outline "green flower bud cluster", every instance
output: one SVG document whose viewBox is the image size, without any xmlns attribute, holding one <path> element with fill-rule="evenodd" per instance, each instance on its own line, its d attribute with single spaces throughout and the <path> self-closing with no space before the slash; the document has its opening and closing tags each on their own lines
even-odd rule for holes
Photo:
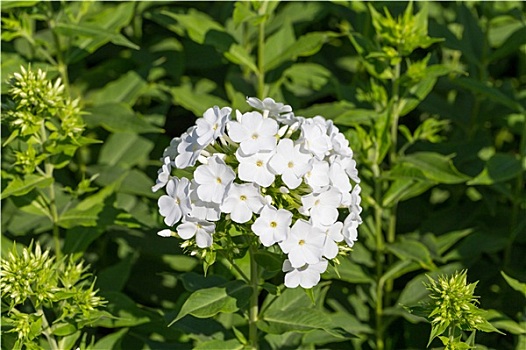
<svg viewBox="0 0 526 350">
<path fill-rule="evenodd" d="M 486 320 L 486 311 L 477 307 L 478 301 L 478 297 L 473 294 L 478 282 L 467 284 L 467 270 L 454 273 L 452 276 L 440 276 L 435 280 L 428 276 L 429 283 L 425 284 L 430 293 L 431 302 L 426 303 L 419 311 L 417 307 L 412 312 L 428 318 L 432 326 L 428 347 L 436 336 L 441 340 L 446 350 L 451 350 L 470 349 L 474 347 L 475 332 L 478 330 L 485 332 L 501 332 Z M 471 331 L 472 333 L 467 342 L 463 342 L 462 331 Z M 447 332 L 447 336 L 441 336 Z"/>
<path fill-rule="evenodd" d="M 57 326 L 65 322 L 79 329 L 103 314 L 98 309 L 106 303 L 102 297 L 98 296 L 93 283 L 88 283 L 87 279 L 90 275 L 83 262 L 75 262 L 72 257 L 65 257 L 58 260 L 49 254 L 49 250 L 43 251 L 38 243 L 24 248 L 20 254 L 15 248 L 1 261 L 0 284 L 2 304 L 9 306 L 3 312 L 2 319 L 8 328 L 7 333 L 16 333 L 18 342 L 27 346 L 36 338 L 43 334 L 49 336 L 46 332 L 49 327 Z M 55 319 L 51 322 L 47 319 L 48 315 L 54 315 Z"/>
<path fill-rule="evenodd" d="M 387 9 L 385 9 L 385 15 L 382 15 L 374 9 L 372 5 L 369 6 L 371 12 L 373 23 L 380 40 L 384 45 L 383 52 L 387 59 L 391 59 L 392 64 L 396 64 L 402 57 L 406 57 L 418 48 L 426 48 L 436 42 L 441 41 L 441 39 L 432 38 L 427 35 L 427 13 L 424 8 L 416 14 L 413 14 L 413 6 L 410 2 L 402 16 L 393 18 Z"/>
<path fill-rule="evenodd" d="M 81 135 L 85 128 L 81 109 L 79 105 L 79 99 L 72 100 L 67 93 L 66 88 L 59 77 L 54 83 L 48 79 L 46 73 L 40 69 L 35 72 L 30 68 L 21 67 L 19 72 L 14 74 L 9 81 L 8 98 L 6 103 L 2 105 L 2 121 L 6 123 L 11 133 L 4 146 L 15 140 L 19 142 L 15 147 L 19 150 L 14 152 L 15 162 L 15 167 L 19 172 L 27 174 L 34 172 L 38 165 L 44 160 L 55 155 L 64 154 L 70 157 L 81 144 Z M 62 165 L 68 164 L 64 161 Z"/>
<path fill-rule="evenodd" d="M 429 277 L 430 283 L 425 286 L 431 292 L 430 298 L 434 300 L 432 303 L 435 308 L 429 316 L 431 319 L 432 324 L 442 326 L 456 325 L 463 330 L 471 330 L 475 329 L 477 325 L 483 322 L 483 318 L 478 314 L 477 299 L 479 297 L 473 295 L 476 286 L 478 282 L 467 284 L 467 271 L 464 270 L 449 277 L 445 276 L 439 276 L 437 282 Z"/>
</svg>

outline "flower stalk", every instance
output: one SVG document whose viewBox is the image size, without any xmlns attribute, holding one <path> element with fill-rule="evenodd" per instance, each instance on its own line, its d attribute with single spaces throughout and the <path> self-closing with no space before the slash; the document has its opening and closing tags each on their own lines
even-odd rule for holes
<svg viewBox="0 0 526 350">
<path fill-rule="evenodd" d="M 250 298 L 249 311 L 249 342 L 251 347 L 256 350 L 259 349 L 258 340 L 258 330 L 257 326 L 259 306 L 258 302 L 259 296 L 259 268 L 257 263 L 255 259 L 254 253 L 255 253 L 253 244 L 251 244 L 249 249 L 250 261 L 250 284 L 252 288 L 252 293 Z"/>
</svg>

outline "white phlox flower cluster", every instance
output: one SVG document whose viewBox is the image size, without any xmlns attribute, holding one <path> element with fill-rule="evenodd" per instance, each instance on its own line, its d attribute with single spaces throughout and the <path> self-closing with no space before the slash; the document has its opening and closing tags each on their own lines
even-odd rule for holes
<svg viewBox="0 0 526 350">
<path fill-rule="evenodd" d="M 165 193 L 158 200 L 159 211 L 166 225 L 176 230 L 164 229 L 157 233 L 163 237 L 175 236 L 185 240 L 185 245 L 209 250 L 220 244 L 231 226 L 257 238 L 262 245 L 274 252 L 281 252 L 286 256 L 282 269 L 285 273 L 285 287 L 311 288 L 319 283 L 321 274 L 326 271 L 329 262 L 353 245 L 358 236 L 357 229 L 361 222 L 360 181 L 349 142 L 332 122 L 320 116 L 309 118 L 295 116 L 291 107 L 268 99 L 247 98 L 247 103 L 258 111 L 242 113 L 228 107 L 220 108 L 216 106 L 207 110 L 197 122 L 179 137 L 174 138 L 164 152 L 161 166 L 153 191 L 165 188 Z M 194 175 L 190 178 L 172 176 L 172 169 L 187 169 Z"/>
</svg>

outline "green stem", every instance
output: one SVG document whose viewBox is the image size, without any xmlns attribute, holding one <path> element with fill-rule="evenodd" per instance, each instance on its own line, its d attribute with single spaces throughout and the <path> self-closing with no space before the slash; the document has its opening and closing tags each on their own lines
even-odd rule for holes
<svg viewBox="0 0 526 350">
<path fill-rule="evenodd" d="M 56 340 L 52 334 L 51 335 L 51 330 L 50 325 L 41 306 L 37 308 L 36 307 L 37 314 L 41 315 L 42 325 L 42 332 L 48 341 L 51 350 L 60 350 L 59 346 Z"/>
<path fill-rule="evenodd" d="M 57 259 L 60 259 L 62 255 L 61 251 L 60 240 L 60 233 L 58 225 L 58 220 L 59 220 L 57 207 L 56 204 L 56 197 L 55 190 L 53 182 L 49 187 L 49 202 L 48 206 L 49 210 L 49 216 L 51 220 L 52 224 L 52 228 L 53 238 L 55 248 L 55 252 Z M 47 158 L 44 161 L 45 176 L 49 178 L 53 178 L 54 166 Z M 43 122 L 41 125 L 41 136 L 42 148 L 44 148 L 47 140 L 47 132 Z"/>
<path fill-rule="evenodd" d="M 249 311 L 249 342 L 252 348 L 257 350 L 259 348 L 258 343 L 258 330 L 257 328 L 258 314 L 259 278 L 259 274 L 257 262 L 255 261 L 254 250 L 253 244 L 249 247 L 250 263 L 250 284 L 252 288 L 252 293 L 250 298 Z"/>
<path fill-rule="evenodd" d="M 245 282 L 250 283 L 252 282 L 234 261 L 226 254 L 221 250 L 218 250 L 223 257 L 230 263 L 231 267 L 233 267 L 245 281 Z"/>
<path fill-rule="evenodd" d="M 49 9 L 47 21 L 48 21 L 48 25 L 52 34 L 53 39 L 56 51 L 57 63 L 57 68 L 61 76 L 66 91 L 69 96 L 70 94 L 70 89 L 68 72 L 67 67 L 63 54 L 62 45 L 61 47 L 60 39 L 55 29 L 55 25 L 56 25 L 53 13 L 51 2 L 49 2 Z"/>
<path fill-rule="evenodd" d="M 264 66 L 265 34 L 265 26 L 266 18 L 263 18 L 259 24 L 258 39 L 258 49 L 257 53 L 258 71 L 257 80 L 258 78 L 258 83 L 257 92 L 258 98 L 263 99 L 265 96 L 265 71 Z M 260 15 L 266 16 L 266 13 L 268 2 L 264 1 L 259 11 Z"/>
<path fill-rule="evenodd" d="M 379 350 L 384 350 L 383 327 L 383 285 L 382 281 L 384 253 L 384 239 L 382 230 L 383 210 L 381 205 L 382 195 L 382 186 L 380 176 L 380 169 L 378 164 L 374 164 L 372 168 L 373 170 L 375 182 L 375 225 L 376 247 L 376 292 L 375 315 L 375 327 L 376 349 Z"/>
<path fill-rule="evenodd" d="M 400 114 L 400 85 L 401 63 L 397 63 L 395 67 L 394 76 L 392 82 L 392 92 L 393 94 L 391 102 L 391 127 L 390 131 L 391 140 L 391 144 L 389 152 L 389 160 L 391 168 L 396 165 L 398 154 L 397 145 L 399 120 Z M 397 210 L 397 204 L 395 203 L 390 209 L 389 214 L 387 234 L 386 238 L 388 243 L 394 243 L 396 236 Z M 386 296 L 386 300 L 388 303 L 390 293 L 393 287 L 393 280 L 387 280 L 385 286 Z M 388 255 L 388 262 L 390 266 L 392 263 L 392 255 Z"/>
</svg>

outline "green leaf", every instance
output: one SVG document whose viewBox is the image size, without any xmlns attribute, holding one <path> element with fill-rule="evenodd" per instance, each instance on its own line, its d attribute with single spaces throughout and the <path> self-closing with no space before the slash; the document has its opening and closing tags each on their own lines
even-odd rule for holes
<svg viewBox="0 0 526 350">
<path fill-rule="evenodd" d="M 264 50 L 263 63 L 266 68 L 267 63 L 274 61 L 279 62 L 280 58 L 289 47 L 294 44 L 296 38 L 294 34 L 294 29 L 291 24 L 287 19 L 275 33 L 268 37 L 265 42 L 265 47 L 273 49 L 268 49 Z"/>
<path fill-rule="evenodd" d="M 417 262 L 424 268 L 428 270 L 432 270 L 437 269 L 433 262 L 429 251 L 425 245 L 415 240 L 409 239 L 404 239 L 399 242 L 392 243 L 387 245 L 386 248 L 392 253 L 402 260 L 406 260 L 405 259 Z"/>
<path fill-rule="evenodd" d="M 518 323 L 511 319 L 503 313 L 497 310 L 487 310 L 484 314 L 484 318 L 493 326 L 498 329 L 502 329 L 510 333 L 517 335 L 522 334 L 526 334 L 526 329 Z"/>
<path fill-rule="evenodd" d="M 269 71 L 277 67 L 288 60 L 295 61 L 299 57 L 311 56 L 319 51 L 328 38 L 336 36 L 336 34 L 328 32 L 311 32 L 302 36 L 296 41 L 284 50 L 280 56 L 265 62 L 264 63 L 264 70 Z"/>
<path fill-rule="evenodd" d="M 505 42 L 496 49 L 489 57 L 489 61 L 493 61 L 498 60 L 511 54 L 517 53 L 518 49 L 522 46 L 526 44 L 526 27 L 521 27 L 508 37 Z"/>
<path fill-rule="evenodd" d="M 65 36 L 78 36 L 94 39 L 86 44 L 80 46 L 79 48 L 86 50 L 91 53 L 99 46 L 100 46 L 107 42 L 111 42 L 116 45 L 124 46 L 130 48 L 138 50 L 140 47 L 135 44 L 122 35 L 115 33 L 111 33 L 106 30 L 94 25 L 84 24 L 76 24 L 58 23 L 55 28 L 58 33 Z M 102 42 L 97 45 L 93 45 L 94 40 Z"/>
<path fill-rule="evenodd" d="M 280 255 L 263 250 L 259 250 L 254 253 L 254 257 L 258 265 L 262 267 L 269 272 L 282 271 L 283 259 Z"/>
<path fill-rule="evenodd" d="M 396 204 L 400 202 L 417 196 L 428 190 L 428 189 L 435 184 L 431 182 L 411 179 L 396 179 L 391 185 L 388 190 L 385 194 L 382 202 L 384 207 L 389 207 Z"/>
<path fill-rule="evenodd" d="M 393 280 L 402 276 L 410 272 L 415 271 L 421 268 L 419 264 L 411 260 L 400 260 L 395 262 L 394 262 L 382 276 L 382 280 L 385 281 L 389 280 Z"/>
<path fill-rule="evenodd" d="M 306 96 L 321 90 L 329 81 L 331 77 L 331 72 L 323 66 L 313 63 L 297 63 L 283 71 L 283 77 L 285 80 L 285 86 L 297 96 Z"/>
<path fill-rule="evenodd" d="M 93 242 L 99 237 L 103 234 L 104 230 L 99 227 L 95 228 L 91 227 L 77 227 L 74 229 L 68 229 L 66 232 L 66 236 L 64 240 L 64 244 L 63 251 L 65 254 L 69 254 L 81 252 L 85 252 L 89 245 Z"/>
<path fill-rule="evenodd" d="M 425 98 L 432 90 L 437 80 L 436 78 L 432 77 L 427 77 L 408 89 L 402 96 L 400 100 L 399 107 L 399 115 L 404 116 L 406 115 L 420 104 Z"/>
<path fill-rule="evenodd" d="M 330 318 L 324 313 L 317 309 L 304 307 L 300 307 L 295 309 L 289 309 L 282 311 L 267 312 L 262 316 L 258 322 L 258 328 L 267 333 L 274 334 L 281 334 L 289 331 L 306 332 L 316 329 L 328 329 L 332 326 Z"/>
<path fill-rule="evenodd" d="M 113 133 L 120 132 L 149 133 L 156 133 L 163 132 L 163 129 L 154 126 L 138 116 L 127 103 L 107 103 L 88 108 L 86 110 L 89 114 L 85 115 L 84 118 L 89 128 L 93 128 L 97 126 L 101 126 L 105 129 Z"/>
<path fill-rule="evenodd" d="M 187 14 L 179 14 L 170 12 L 165 10 L 161 11 L 162 14 L 174 19 L 186 30 L 190 39 L 200 44 L 204 44 L 207 33 L 212 30 L 224 32 L 223 26 L 215 21 L 208 15 L 194 9 L 190 9 Z"/>
<path fill-rule="evenodd" d="M 94 322 L 92 326 L 96 326 L 110 328 L 133 327 L 153 321 L 151 320 L 158 314 L 148 311 L 143 307 L 138 306 L 133 300 L 123 293 L 110 291 L 108 292 L 102 290 L 98 293 L 109 302 L 106 307 L 107 311 L 111 313 L 114 317 L 104 317 Z"/>
<path fill-rule="evenodd" d="M 227 340 L 213 340 L 202 342 L 200 342 L 192 349 L 197 350 L 240 350 L 245 349 L 245 346 L 236 339 L 231 339 Z"/>
<path fill-rule="evenodd" d="M 339 264 L 334 268 L 328 268 L 327 272 L 326 272 L 323 277 L 346 281 L 352 283 L 372 283 L 372 278 L 364 271 L 360 265 L 353 262 L 347 257 L 341 257 L 339 260 Z"/>
<path fill-rule="evenodd" d="M 96 105 L 114 104 L 119 102 L 123 102 L 130 106 L 134 105 L 139 96 L 143 93 L 147 85 L 146 81 L 139 74 L 134 71 L 130 71 L 115 80 L 107 84 L 101 89 L 89 94 L 87 100 Z"/>
<path fill-rule="evenodd" d="M 234 3 L 234 9 L 232 17 L 235 25 L 238 26 L 242 23 L 252 21 L 259 17 L 258 14 L 252 11 L 252 6 L 250 2 L 240 1 Z"/>
<path fill-rule="evenodd" d="M 54 335 L 62 337 L 65 336 L 75 333 L 77 331 L 77 327 L 74 324 L 63 322 L 59 323 L 57 323 L 53 324 L 51 333 Z"/>
<path fill-rule="evenodd" d="M 213 316 L 220 312 L 225 313 L 232 313 L 245 306 L 248 302 L 249 298 L 252 293 L 252 287 L 241 281 L 233 281 L 226 284 L 222 287 L 215 287 L 198 290 L 190 295 L 183 305 L 176 318 L 170 322 L 169 326 L 176 322 L 188 314 L 199 318 L 208 318 Z"/>
<path fill-rule="evenodd" d="M 504 182 L 517 177 L 520 174 L 524 172 L 523 167 L 519 158 L 511 154 L 497 153 L 488 160 L 483 170 L 474 178 L 468 182 L 468 185 L 489 185 L 501 182 Z"/>
<path fill-rule="evenodd" d="M 149 154 L 154 146 L 153 142 L 134 133 L 116 133 L 109 136 L 102 148 L 100 153 L 99 162 L 100 164 L 117 165 L 124 167 L 130 167 L 142 163 L 146 163 L 149 158 Z"/>
<path fill-rule="evenodd" d="M 24 7 L 30 7 L 34 6 L 40 2 L 41 1 L 4 1 L 6 2 L 2 2 L 1 7 L 2 10 L 5 10 L 13 8 Z"/>
<path fill-rule="evenodd" d="M 428 292 L 424 285 L 424 282 L 428 282 L 428 276 L 435 279 L 440 275 L 446 275 L 451 274 L 458 270 L 462 269 L 463 266 L 459 263 L 452 263 L 441 267 L 435 270 L 424 274 L 420 274 L 407 283 L 405 285 L 395 305 L 415 305 L 422 301 L 424 297 L 428 294 Z"/>
<path fill-rule="evenodd" d="M 174 87 L 169 90 L 175 104 L 179 105 L 192 112 L 197 116 L 201 115 L 209 108 L 216 105 L 220 107 L 220 108 L 228 105 L 228 103 L 222 99 L 206 92 L 199 91 L 188 84 L 181 85 L 183 86 Z"/>
<path fill-rule="evenodd" d="M 227 59 L 236 64 L 249 68 L 253 73 L 258 73 L 258 69 L 255 63 L 254 59 L 246 50 L 242 45 L 234 44 L 230 46 L 229 51 L 224 53 L 224 55 Z"/>
<path fill-rule="evenodd" d="M 437 246 L 439 254 L 442 255 L 450 248 L 463 238 L 469 235 L 473 232 L 473 229 L 465 229 L 461 230 L 449 232 L 436 237 Z"/>
<path fill-rule="evenodd" d="M 507 107 L 512 110 L 518 112 L 524 112 L 524 108 L 517 100 L 513 98 L 508 96 L 496 88 L 488 85 L 484 82 L 472 78 L 464 77 L 460 77 L 453 80 L 454 83 L 459 86 L 469 90 L 475 94 L 479 94 L 486 97 L 491 100 L 497 103 Z"/>
<path fill-rule="evenodd" d="M 68 210 L 61 215 L 57 223 L 60 227 L 68 229 L 77 226 L 97 226 L 97 222 L 100 214 L 104 206 L 100 204 L 84 210 L 73 208 Z"/>
<path fill-rule="evenodd" d="M 99 340 L 94 344 L 93 349 L 116 349 L 120 348 L 120 344 L 125 335 L 127 334 L 129 329 L 128 328 L 124 328 L 115 332 L 105 336 Z"/>
<path fill-rule="evenodd" d="M 131 270 L 135 259 L 131 253 L 114 265 L 109 266 L 102 270 L 97 272 L 96 288 L 106 291 L 119 292 L 123 289 L 130 275 Z"/>
<path fill-rule="evenodd" d="M 418 152 L 400 158 L 399 161 L 412 166 L 421 171 L 428 180 L 438 183 L 453 184 L 466 182 L 469 178 L 469 177 L 459 172 L 454 166 L 450 158 L 437 153 L 427 152 Z"/>
<path fill-rule="evenodd" d="M 6 187 L 1 193 L 0 197 L 1 201 L 10 196 L 20 196 L 24 195 L 28 193 L 32 190 L 36 188 L 42 188 L 51 186 L 55 180 L 53 178 L 32 174 L 28 174 L 30 175 L 26 175 L 24 179 L 20 178 L 16 178 L 9 182 Z"/>
<path fill-rule="evenodd" d="M 218 275 L 214 275 L 206 277 L 200 274 L 193 272 L 189 272 L 181 275 L 179 277 L 183 284 L 185 289 L 190 292 L 194 292 L 200 290 L 208 288 L 216 287 L 227 284 L 227 280 L 223 277 Z"/>
<path fill-rule="evenodd" d="M 525 298 L 526 296 L 526 283 L 521 282 L 509 276 L 501 270 L 501 274 L 504 278 L 510 287 L 524 295 Z"/>
</svg>

